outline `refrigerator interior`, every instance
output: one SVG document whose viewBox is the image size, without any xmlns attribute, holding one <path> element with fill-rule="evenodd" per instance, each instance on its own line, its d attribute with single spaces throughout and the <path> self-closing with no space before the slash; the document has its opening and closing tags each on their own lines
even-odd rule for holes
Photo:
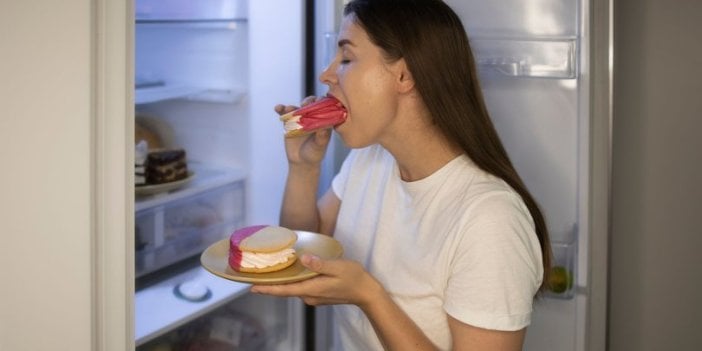
<svg viewBox="0 0 702 351">
<path fill-rule="evenodd" d="M 294 305 L 285 299 L 270 297 L 261 297 L 249 295 L 245 295 L 233 300 L 204 315 L 200 316 L 177 328 L 169 331 L 136 348 L 137 351 L 190 350 L 248 350 L 252 351 L 267 350 L 291 350 L 296 348 L 290 341 L 295 336 L 289 335 L 294 332 L 289 326 L 296 323 L 294 316 L 299 312 L 289 309 Z"/>
<path fill-rule="evenodd" d="M 589 142 L 588 21 L 588 0 L 511 0 L 495 2 L 447 0 L 461 18 L 466 28 L 477 62 L 483 91 L 492 119 L 517 170 L 543 210 L 552 241 L 555 266 L 563 267 L 565 274 L 563 285 L 558 291 L 551 291 L 536 300 L 532 323 L 528 329 L 524 350 L 584 350 L 587 274 Z"/>
<path fill-rule="evenodd" d="M 205 271 L 199 264 L 198 255 L 212 243 L 227 238 L 234 229 L 245 225 L 277 223 L 287 164 L 283 147 L 282 126 L 272 108 L 278 103 L 295 104 L 303 97 L 304 1 L 298 0 L 281 2 L 270 0 L 210 0 L 197 2 L 182 0 L 135 0 L 135 124 L 156 136 L 148 140 L 165 148 L 183 148 L 186 152 L 189 177 L 180 188 L 147 191 L 137 188 L 135 226 L 137 290 L 135 294 L 135 331 L 137 348 L 147 350 L 166 344 L 189 345 L 204 340 L 206 334 L 218 341 L 239 333 L 241 340 L 228 340 L 242 349 L 294 350 L 303 348 L 304 321 L 302 305 L 298 300 L 274 299 L 247 294 L 248 285 L 223 280 Z M 226 320 L 236 321 L 228 324 L 230 329 L 220 326 Z"/>
</svg>

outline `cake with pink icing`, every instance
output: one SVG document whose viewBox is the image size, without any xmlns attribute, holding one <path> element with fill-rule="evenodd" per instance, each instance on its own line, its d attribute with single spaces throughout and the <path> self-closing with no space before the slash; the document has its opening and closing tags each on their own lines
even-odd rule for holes
<svg viewBox="0 0 702 351">
<path fill-rule="evenodd" d="M 265 225 L 257 225 L 239 229 L 230 235 L 229 264 L 230 268 L 238 272 L 257 273 L 264 273 L 278 271 L 283 269 L 295 263 L 296 257 L 294 246 L 297 240 L 297 234 L 293 231 L 287 228 Z"/>
<path fill-rule="evenodd" d="M 347 115 L 347 110 L 340 101 L 333 96 L 329 95 L 314 102 L 295 110 L 281 116 L 279 120 L 284 121 L 285 137 L 293 137 L 306 135 L 320 129 L 330 128 L 345 122 Z"/>
</svg>

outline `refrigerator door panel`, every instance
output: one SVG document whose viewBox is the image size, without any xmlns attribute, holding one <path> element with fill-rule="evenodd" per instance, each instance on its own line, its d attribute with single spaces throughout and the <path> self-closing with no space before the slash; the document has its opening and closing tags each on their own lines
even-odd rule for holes
<svg viewBox="0 0 702 351">
<path fill-rule="evenodd" d="M 552 232 L 555 240 L 563 239 L 577 221 L 578 181 L 578 144 L 577 93 L 573 80 L 514 79 L 482 79 L 482 86 L 488 108 L 496 128 L 517 170 L 545 213 L 548 225 Z"/>
<path fill-rule="evenodd" d="M 476 57 L 482 86 L 488 109 L 498 132 L 517 170 L 543 210 L 554 247 L 555 265 L 565 267 L 567 288 L 563 293 L 548 293 L 536 300 L 531 324 L 528 329 L 525 350 L 584 350 L 587 297 L 586 293 L 588 217 L 589 129 L 588 58 L 587 46 L 580 42 L 588 37 L 583 33 L 587 19 L 587 1 L 525 0 L 511 0 L 495 2 L 448 0 L 448 4 L 456 10 L 464 23 Z"/>
<path fill-rule="evenodd" d="M 559 0 L 532 0 L 470 1 L 450 0 L 446 2 L 458 13 L 471 36 L 502 37 L 573 37 L 577 35 L 578 21 L 578 0 L 565 1 Z"/>
<path fill-rule="evenodd" d="M 582 340 L 579 334 L 580 327 L 578 324 L 577 314 L 580 313 L 578 306 L 584 304 L 587 297 L 580 295 L 573 299 L 543 299 L 535 301 L 535 309 L 537 312 L 533 314 L 531 324 L 528 328 L 524 346 L 524 350 L 531 351 L 557 350 L 562 351 L 570 351 L 581 350 L 578 345 L 579 340 Z"/>
</svg>

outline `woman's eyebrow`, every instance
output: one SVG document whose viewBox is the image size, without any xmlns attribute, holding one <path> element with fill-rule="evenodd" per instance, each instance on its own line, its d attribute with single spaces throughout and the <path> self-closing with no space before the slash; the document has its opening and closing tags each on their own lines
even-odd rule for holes
<svg viewBox="0 0 702 351">
<path fill-rule="evenodd" d="M 338 47 L 340 48 L 346 45 L 352 46 L 356 46 L 350 40 L 346 39 L 342 39 L 338 41 Z"/>
</svg>

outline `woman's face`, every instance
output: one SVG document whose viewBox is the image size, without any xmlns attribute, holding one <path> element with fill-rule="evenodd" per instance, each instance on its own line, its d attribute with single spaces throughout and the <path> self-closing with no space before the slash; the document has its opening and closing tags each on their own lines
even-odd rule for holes
<svg viewBox="0 0 702 351">
<path fill-rule="evenodd" d="M 389 63 L 383 58 L 381 49 L 372 43 L 363 28 L 356 24 L 352 15 L 344 17 L 340 28 L 337 52 L 333 60 L 320 76 L 320 80 L 329 87 L 329 93 L 341 101 L 347 109 L 348 113 L 346 122 L 335 128 L 347 146 L 354 148 L 362 147 L 381 142 L 384 134 L 391 131 L 397 110 L 397 92 L 396 85 L 397 63 Z"/>
</svg>

